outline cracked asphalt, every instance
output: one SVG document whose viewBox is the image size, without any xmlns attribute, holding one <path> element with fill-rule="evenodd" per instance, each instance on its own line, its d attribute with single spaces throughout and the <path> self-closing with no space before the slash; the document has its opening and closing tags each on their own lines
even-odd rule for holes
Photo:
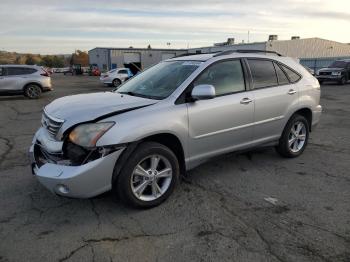
<svg viewBox="0 0 350 262">
<path fill-rule="evenodd" d="M 28 100 L 21 96 L 0 98 L 0 261 L 207 261 L 350 261 L 350 84 L 345 86 L 323 85 L 321 103 L 324 108 L 321 123 L 311 135 L 310 143 L 302 156 L 295 159 L 283 159 L 271 148 L 260 149 L 244 154 L 231 154 L 216 158 L 191 171 L 169 199 L 161 206 L 148 210 L 134 210 L 123 206 L 112 198 L 109 193 L 88 200 L 66 199 L 53 195 L 40 185 L 31 174 L 27 154 L 33 135 L 39 126 L 42 107 L 56 98 L 73 94 L 109 90 L 100 85 L 97 78 L 85 76 L 53 76 L 54 91 L 44 94 L 40 100 Z M 265 201 L 271 197 L 275 201 Z"/>
</svg>

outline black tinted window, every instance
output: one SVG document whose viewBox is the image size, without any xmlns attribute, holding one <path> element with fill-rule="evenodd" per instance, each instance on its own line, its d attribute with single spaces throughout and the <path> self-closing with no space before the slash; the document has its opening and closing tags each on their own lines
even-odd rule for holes
<svg viewBox="0 0 350 262">
<path fill-rule="evenodd" d="M 0 68 L 0 76 L 3 76 L 4 74 L 4 70 L 1 66 Z"/>
<path fill-rule="evenodd" d="M 127 70 L 119 70 L 118 73 L 121 74 L 127 74 L 128 73 Z"/>
<path fill-rule="evenodd" d="M 279 85 L 282 85 L 289 84 L 289 81 L 287 77 L 278 64 L 274 63 L 275 68 L 278 80 Z"/>
<path fill-rule="evenodd" d="M 7 70 L 7 74 L 10 75 L 20 75 L 31 74 L 37 71 L 36 69 L 29 68 L 13 67 L 8 67 Z"/>
<path fill-rule="evenodd" d="M 248 63 L 251 71 L 253 80 L 254 88 L 260 88 L 272 86 L 276 86 L 278 84 L 277 79 L 276 73 L 272 62 L 267 60 L 262 60 L 248 59 Z"/>
<path fill-rule="evenodd" d="M 344 61 L 335 61 L 329 65 L 329 68 L 345 68 L 346 66 L 346 62 Z"/>
<path fill-rule="evenodd" d="M 234 60 L 230 61 L 227 61 L 216 63 L 205 70 L 197 79 L 194 83 L 194 87 L 201 84 L 207 84 L 215 86 L 216 95 L 220 95 L 232 93 L 242 91 L 246 90 L 245 89 L 244 77 L 241 64 L 239 60 Z"/>
<path fill-rule="evenodd" d="M 298 81 L 300 78 L 300 76 L 295 72 L 288 68 L 284 66 L 282 66 L 282 67 L 284 71 L 287 75 L 290 81 L 291 82 L 293 83 Z"/>
</svg>

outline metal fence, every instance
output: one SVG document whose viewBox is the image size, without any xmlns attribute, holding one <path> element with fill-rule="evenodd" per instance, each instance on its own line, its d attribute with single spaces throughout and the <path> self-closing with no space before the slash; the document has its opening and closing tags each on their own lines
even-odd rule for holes
<svg viewBox="0 0 350 262">
<path fill-rule="evenodd" d="M 350 59 L 350 56 L 346 56 L 348 57 L 336 57 L 318 58 L 301 58 L 300 61 L 301 64 L 310 68 L 316 71 L 322 68 L 328 67 L 331 63 L 337 60 L 346 59 Z"/>
</svg>

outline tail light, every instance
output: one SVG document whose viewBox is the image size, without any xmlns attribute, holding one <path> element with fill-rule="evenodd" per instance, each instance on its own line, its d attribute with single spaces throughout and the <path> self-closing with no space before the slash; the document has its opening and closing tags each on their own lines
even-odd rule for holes
<svg viewBox="0 0 350 262">
<path fill-rule="evenodd" d="M 50 76 L 48 72 L 45 71 L 39 75 L 49 77 Z"/>
</svg>

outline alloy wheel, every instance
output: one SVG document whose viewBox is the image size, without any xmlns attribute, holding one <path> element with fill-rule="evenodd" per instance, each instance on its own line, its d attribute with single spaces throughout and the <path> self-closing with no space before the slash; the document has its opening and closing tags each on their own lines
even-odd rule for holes
<svg viewBox="0 0 350 262">
<path fill-rule="evenodd" d="M 39 97 L 39 96 L 41 92 L 39 87 L 34 85 L 31 85 L 27 87 L 27 91 L 26 93 L 29 98 L 35 98 Z"/>
<path fill-rule="evenodd" d="M 292 153 L 296 153 L 298 152 L 304 147 L 306 139 L 306 127 L 304 123 L 300 121 L 299 121 L 295 123 L 294 123 L 290 131 L 288 138 L 288 143 L 290 151 L 294 152 Z"/>
<path fill-rule="evenodd" d="M 168 189 L 171 183 L 173 172 L 172 167 L 169 160 L 163 156 L 159 155 L 150 155 L 145 158 L 138 163 L 134 169 L 131 178 L 131 188 L 133 193 L 137 199 L 144 201 L 152 201 L 157 199 L 163 195 Z"/>
</svg>

